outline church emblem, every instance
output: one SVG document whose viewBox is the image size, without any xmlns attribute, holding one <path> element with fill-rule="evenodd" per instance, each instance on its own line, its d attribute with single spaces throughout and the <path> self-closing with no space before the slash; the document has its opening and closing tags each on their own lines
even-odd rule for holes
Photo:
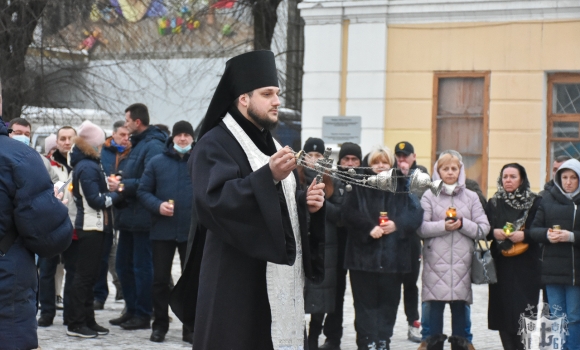
<svg viewBox="0 0 580 350">
<path fill-rule="evenodd" d="M 568 331 L 567 326 L 568 322 L 566 314 L 561 312 L 562 308 L 558 305 L 552 306 L 554 313 L 540 315 L 533 312 L 534 306 L 528 305 L 526 310 L 529 314 L 522 313 L 520 316 L 518 336 L 519 334 L 525 350 L 537 350 L 562 349 Z"/>
<path fill-rule="evenodd" d="M 398 147 L 399 147 L 400 150 L 403 150 L 405 148 L 405 144 L 403 143 L 399 143 Z"/>
</svg>

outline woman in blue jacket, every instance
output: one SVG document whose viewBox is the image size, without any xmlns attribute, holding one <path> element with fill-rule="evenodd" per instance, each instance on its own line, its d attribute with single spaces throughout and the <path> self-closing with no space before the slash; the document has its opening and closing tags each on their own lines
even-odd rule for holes
<svg viewBox="0 0 580 350">
<path fill-rule="evenodd" d="M 150 340 L 154 342 L 163 342 L 169 327 L 168 307 L 170 291 L 169 286 L 173 259 L 176 248 L 179 252 L 182 268 L 184 263 L 190 226 L 193 197 L 193 191 L 187 165 L 194 138 L 193 126 L 187 121 L 179 121 L 173 127 L 173 136 L 168 140 L 166 149 L 163 153 L 153 157 L 146 167 L 138 188 L 137 195 L 143 206 L 152 213 L 152 226 L 150 233 L 152 244 L 154 274 L 153 291 L 154 320 Z M 190 334 L 184 327 L 183 332 L 183 341 L 189 341 Z"/>
<path fill-rule="evenodd" d="M 94 297 L 93 290 L 98 274 L 104 243 L 105 233 L 110 234 L 112 221 L 111 206 L 122 198 L 118 194 L 109 192 L 104 172 L 100 163 L 100 149 L 105 140 L 105 135 L 102 129 L 89 121 L 84 121 L 78 129 L 78 136 L 74 140 L 74 144 L 69 153 L 69 164 L 72 168 L 72 192 L 77 211 L 74 225 L 78 239 L 77 247 L 78 251 L 78 258 L 75 264 L 75 274 L 72 286 L 67 335 L 85 338 L 91 338 L 109 333 L 107 329 L 97 324 L 94 316 L 93 301 Z"/>
</svg>

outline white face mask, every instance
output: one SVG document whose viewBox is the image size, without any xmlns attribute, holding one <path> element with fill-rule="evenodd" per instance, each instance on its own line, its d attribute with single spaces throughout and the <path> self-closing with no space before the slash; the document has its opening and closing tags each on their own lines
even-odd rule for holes
<svg viewBox="0 0 580 350">
<path fill-rule="evenodd" d="M 30 138 L 24 135 L 16 135 L 12 136 L 13 139 L 21 142 L 28 146 L 30 146 Z"/>
<path fill-rule="evenodd" d="M 192 145 L 191 144 L 183 148 L 178 145 L 174 143 L 174 149 L 178 152 L 182 154 L 184 154 L 191 150 Z"/>
</svg>

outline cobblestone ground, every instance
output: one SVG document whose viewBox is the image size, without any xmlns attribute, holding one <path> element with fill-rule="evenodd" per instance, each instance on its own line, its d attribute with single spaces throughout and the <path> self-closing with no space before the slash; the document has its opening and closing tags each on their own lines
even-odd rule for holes
<svg viewBox="0 0 580 350">
<path fill-rule="evenodd" d="M 66 327 L 62 325 L 62 311 L 58 311 L 52 326 L 45 328 L 39 327 L 38 331 L 39 343 L 42 349 L 137 349 L 141 350 L 158 349 L 184 349 L 191 348 L 191 345 L 181 340 L 181 323 L 172 313 L 173 321 L 164 343 L 154 343 L 149 340 L 151 330 L 124 331 L 120 327 L 110 326 L 108 320 L 119 316 L 125 304 L 114 301 L 114 286 L 109 283 L 109 287 L 112 292 L 105 305 L 105 310 L 96 311 L 96 319 L 99 324 L 110 329 L 110 334 L 92 339 L 83 339 L 66 336 Z M 472 307 L 472 332 L 474 336 L 474 345 L 477 350 L 502 350 L 498 332 L 487 330 L 488 287 L 474 285 L 474 303 Z M 405 314 L 401 301 L 397 316 L 397 320 L 391 344 L 391 350 L 417 350 L 418 344 L 407 341 L 407 327 Z M 342 349 L 347 350 L 356 350 L 354 323 L 354 312 L 350 287 L 346 294 L 345 307 L 344 330 Z M 446 307 L 444 332 L 450 333 L 450 310 Z M 173 272 L 174 280 L 177 281 L 179 276 L 179 263 L 177 257 L 174 261 Z M 325 337 L 321 336 L 320 343 L 324 342 Z M 445 349 L 451 349 L 448 344 Z"/>
</svg>

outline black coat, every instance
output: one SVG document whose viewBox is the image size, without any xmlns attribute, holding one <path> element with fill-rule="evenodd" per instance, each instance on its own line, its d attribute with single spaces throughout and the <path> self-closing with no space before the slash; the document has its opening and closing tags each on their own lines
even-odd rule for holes
<svg viewBox="0 0 580 350">
<path fill-rule="evenodd" d="M 179 302 L 172 300 L 172 306 L 186 323 L 191 326 L 191 313 L 195 314 L 193 347 L 197 350 L 210 349 L 235 349 L 248 350 L 273 348 L 271 336 L 271 315 L 266 283 L 266 262 L 291 265 L 295 262 L 296 241 L 285 233 L 278 189 L 279 184 L 274 186 L 272 174 L 268 165 L 253 171 L 243 150 L 224 124 L 219 124 L 200 139 L 193 151 L 190 163 L 196 207 L 202 229 L 197 231 L 192 248 L 192 253 L 180 282 L 189 283 L 185 289 L 178 289 L 186 299 Z M 305 276 L 319 283 L 323 278 L 325 209 L 310 215 L 309 226 L 305 192 L 297 189 L 296 198 L 302 241 L 302 251 Z M 196 304 L 189 303 L 197 295 Z M 207 228 L 207 234 L 203 234 L 203 228 Z M 199 253 L 203 248 L 203 256 Z"/>
<path fill-rule="evenodd" d="M 371 272 L 394 273 L 411 273 L 412 248 L 415 243 L 416 230 L 421 226 L 423 216 L 423 210 L 418 199 L 414 194 L 406 193 L 393 193 L 353 185 L 353 190 L 347 195 L 345 203 L 342 207 L 342 216 L 348 231 L 345 261 L 345 269 Z M 397 230 L 378 239 L 371 238 L 370 233 L 374 227 L 378 225 L 379 216 L 382 211 L 387 211 L 389 219 L 395 222 Z M 405 188 L 405 178 L 399 178 L 397 186 L 399 190 Z"/>
<path fill-rule="evenodd" d="M 503 256 L 496 240 L 493 235 L 493 229 L 502 228 L 508 222 L 514 222 L 523 211 L 511 208 L 505 202 L 491 198 L 485 209 L 490 225 L 490 231 L 487 237 L 491 242 L 491 249 L 497 271 L 498 283 L 489 285 L 488 322 L 489 329 L 509 332 L 511 334 L 516 334 L 519 329 L 520 313 L 530 314 L 526 309 L 528 305 L 537 306 L 541 287 L 540 278 L 540 245 L 531 238 L 531 228 L 538 208 L 542 201 L 541 197 L 537 197 L 529 211 L 525 224 L 524 235 L 524 242 L 529 244 L 528 250 L 522 254 L 512 257 Z M 538 312 L 535 309 L 531 311 Z"/>
<path fill-rule="evenodd" d="M 544 192 L 544 196 L 535 218 L 531 233 L 534 240 L 543 244 L 542 253 L 542 284 L 580 285 L 580 210 L 577 210 L 580 203 L 580 196 L 576 196 L 573 201 L 563 195 L 557 186 L 553 186 L 549 190 Z M 562 229 L 574 232 L 575 239 L 575 243 L 550 243 L 547 237 L 547 231 L 554 225 L 560 225 Z"/>
<path fill-rule="evenodd" d="M 338 180 L 333 180 L 334 190 L 333 195 L 326 200 L 325 250 L 324 273 L 324 281 L 321 283 L 315 283 L 309 280 L 306 281 L 304 297 L 305 313 L 330 313 L 335 312 L 335 305 L 337 278 L 338 248 L 337 225 L 342 225 L 341 215 L 340 211 L 346 193 L 342 182 Z M 304 168 L 306 186 L 310 185 L 316 175 L 315 171 Z"/>
</svg>

